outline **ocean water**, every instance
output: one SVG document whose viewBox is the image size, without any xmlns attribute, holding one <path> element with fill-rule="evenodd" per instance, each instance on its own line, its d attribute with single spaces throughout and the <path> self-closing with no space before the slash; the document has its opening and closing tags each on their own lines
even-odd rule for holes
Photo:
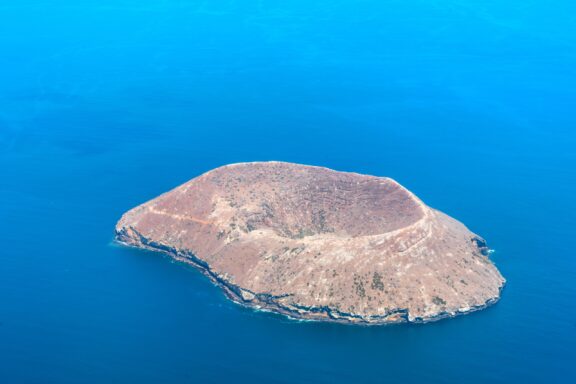
<svg viewBox="0 0 576 384">
<path fill-rule="evenodd" d="M 406 0 L 290 0 L 85 0 L 0 0 L 0 357 L 0 383 L 402 383 L 423 382 L 452 383 L 576 383 L 576 53 L 576 3 L 568 0 Z M 396 178 L 430 205 L 463 221 L 497 251 L 491 256 L 508 281 L 500 302 L 485 311 L 425 325 L 363 327 L 292 321 L 274 314 L 254 312 L 232 303 L 197 271 L 155 254 L 113 245 L 113 226 L 123 212 L 220 164 L 257 160 L 283 160 Z"/>
</svg>

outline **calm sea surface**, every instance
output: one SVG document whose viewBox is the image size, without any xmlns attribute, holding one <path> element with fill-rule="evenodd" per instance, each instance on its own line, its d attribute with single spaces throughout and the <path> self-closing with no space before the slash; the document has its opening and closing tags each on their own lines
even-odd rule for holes
<svg viewBox="0 0 576 384">
<path fill-rule="evenodd" d="M 576 383 L 576 3 L 571 0 L 409 0 L 405 1 L 149 0 L 0 0 L 0 337 L 0 383 L 336 383 L 487 382 Z M 113 226 L 123 212 L 220 164 L 257 160 L 283 160 L 396 178 L 430 205 L 463 221 L 497 250 L 492 257 L 508 281 L 501 302 L 483 312 L 425 325 L 362 327 L 300 322 L 237 307 L 197 271 L 155 254 L 112 245 Z"/>
</svg>

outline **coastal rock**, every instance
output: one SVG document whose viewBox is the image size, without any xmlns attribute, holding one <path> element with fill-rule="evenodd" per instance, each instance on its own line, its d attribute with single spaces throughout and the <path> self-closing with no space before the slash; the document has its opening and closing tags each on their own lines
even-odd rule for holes
<svg viewBox="0 0 576 384">
<path fill-rule="evenodd" d="M 485 241 L 454 219 L 426 205 L 412 193 L 392 179 L 331 170 L 326 168 L 279 162 L 258 162 L 228 165 L 208 172 L 124 214 L 116 226 L 116 240 L 125 244 L 164 252 L 176 259 L 193 264 L 224 290 L 228 297 L 247 306 L 266 309 L 296 318 L 371 324 L 406 322 L 424 322 L 477 310 L 497 301 L 505 280 L 491 261 Z"/>
</svg>

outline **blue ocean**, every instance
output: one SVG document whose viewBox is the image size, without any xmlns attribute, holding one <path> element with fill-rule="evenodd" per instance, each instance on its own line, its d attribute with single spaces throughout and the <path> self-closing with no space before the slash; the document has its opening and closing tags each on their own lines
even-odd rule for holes
<svg viewBox="0 0 576 384">
<path fill-rule="evenodd" d="M 0 357 L 1 384 L 174 383 L 576 383 L 576 2 L 569 0 L 405 0 L 322 0 L 312 1 L 244 0 L 0 0 Z M 208 170 L 231 162 L 281 160 L 395 178 L 433 207 L 452 215 L 488 241 L 492 258 L 508 282 L 500 302 L 484 311 L 428 324 L 369 327 L 294 321 L 275 314 L 256 312 L 232 303 L 198 271 L 157 254 L 114 245 L 113 228 L 122 213 Z"/>
</svg>

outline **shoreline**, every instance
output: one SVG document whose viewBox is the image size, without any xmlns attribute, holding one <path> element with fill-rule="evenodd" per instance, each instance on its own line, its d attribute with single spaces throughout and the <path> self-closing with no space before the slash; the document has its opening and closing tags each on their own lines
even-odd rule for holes
<svg viewBox="0 0 576 384">
<path fill-rule="evenodd" d="M 242 288 L 227 281 L 211 270 L 209 264 L 195 256 L 192 252 L 183 252 L 168 246 L 150 241 L 132 228 L 130 229 L 140 238 L 136 239 L 130 237 L 125 231 L 116 231 L 113 242 L 122 246 L 160 253 L 169 257 L 174 260 L 191 266 L 198 270 L 216 286 L 220 288 L 227 299 L 241 306 L 252 310 L 277 314 L 294 321 L 307 322 L 328 322 L 349 325 L 378 326 L 398 324 L 424 324 L 468 314 L 485 309 L 496 304 L 499 300 L 506 284 L 505 280 L 499 288 L 498 296 L 490 299 L 483 304 L 470 307 L 466 310 L 453 313 L 447 312 L 441 312 L 437 315 L 425 318 L 411 318 L 407 309 L 399 309 L 382 316 L 375 316 L 371 318 L 367 318 L 357 315 L 343 312 L 327 307 L 303 307 L 290 308 L 279 303 L 275 300 L 289 295 L 275 296 L 264 294 L 258 294 Z"/>
</svg>

